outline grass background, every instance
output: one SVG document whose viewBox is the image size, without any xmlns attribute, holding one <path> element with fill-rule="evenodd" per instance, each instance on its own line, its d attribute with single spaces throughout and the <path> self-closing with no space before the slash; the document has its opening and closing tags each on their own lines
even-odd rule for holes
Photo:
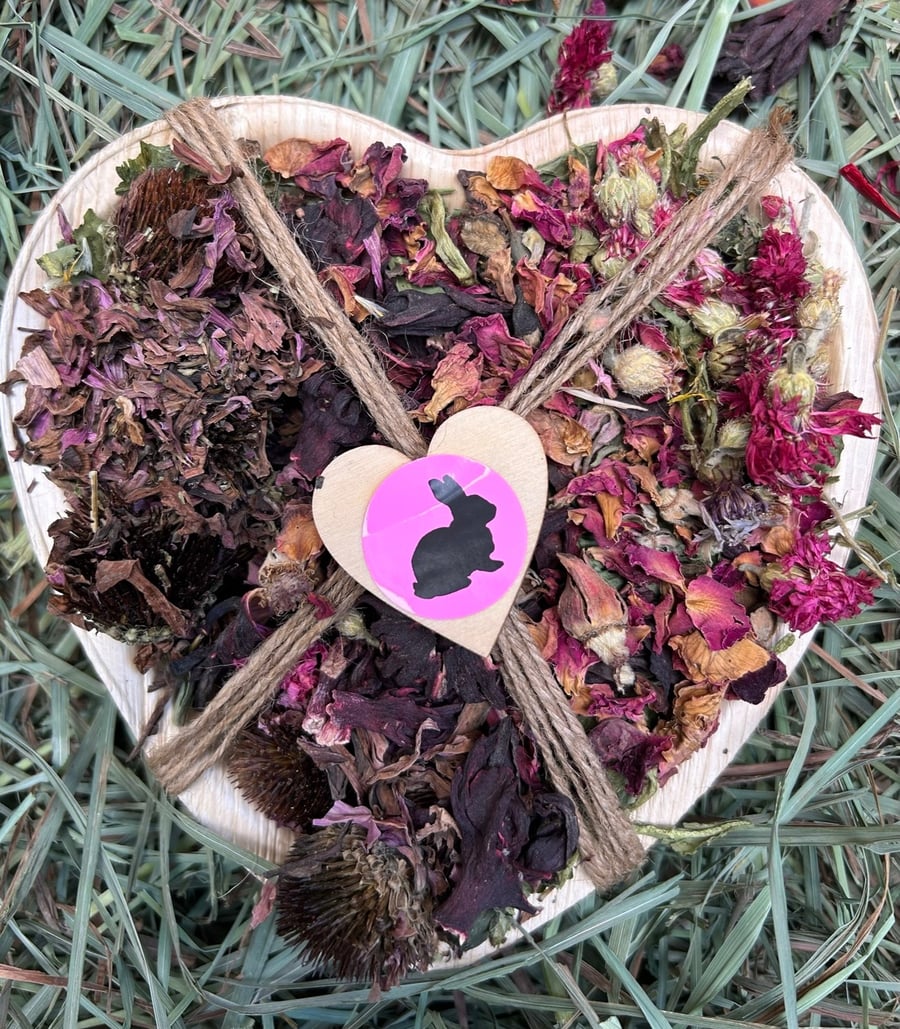
<svg viewBox="0 0 900 1029">
<path fill-rule="evenodd" d="M 608 897 L 586 902 L 499 959 L 469 969 L 416 976 L 380 999 L 369 998 L 368 986 L 317 978 L 275 937 L 270 923 L 249 929 L 260 863 L 213 838 L 174 807 L 135 761 L 114 709 L 65 626 L 46 615 L 44 583 L 16 514 L 8 476 L 0 482 L 0 1026 L 416 1027 L 575 1027 L 900 1026 L 900 931 L 897 924 L 900 775 L 897 566 L 900 529 L 895 412 L 900 373 L 895 313 L 881 361 L 887 417 L 870 501 L 859 539 L 889 575 L 874 608 L 845 624 L 825 627 L 772 713 L 690 818 L 711 828 L 707 843 L 677 839 L 654 847 L 643 878 Z M 543 116 L 559 42 L 585 13 L 574 0 L 479 3 L 456 0 L 357 0 L 351 3 L 230 0 L 8 0 L 0 8 L 0 230 L 3 282 L 30 223 L 45 201 L 91 152 L 186 97 L 230 93 L 284 93 L 320 99 L 365 112 L 447 147 L 473 146 L 518 130 Z M 834 201 L 857 245 L 881 316 L 890 311 L 890 289 L 900 281 L 900 226 L 875 212 L 837 174 L 852 159 L 869 175 L 900 156 L 900 3 L 858 0 L 835 48 L 814 45 L 802 69 L 777 98 L 793 110 L 799 162 Z M 631 0 L 609 4 L 619 85 L 608 99 L 702 107 L 728 24 L 787 4 L 752 9 L 746 0 Z M 684 70 L 666 83 L 646 74 L 654 54 L 673 41 L 686 51 Z M 764 117 L 776 99 L 764 97 L 739 114 L 748 125 Z"/>
</svg>

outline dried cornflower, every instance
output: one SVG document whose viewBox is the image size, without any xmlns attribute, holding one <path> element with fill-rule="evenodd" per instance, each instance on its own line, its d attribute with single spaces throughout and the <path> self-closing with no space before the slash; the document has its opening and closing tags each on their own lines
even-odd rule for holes
<svg viewBox="0 0 900 1029">
<path fill-rule="evenodd" d="M 590 77 L 590 96 L 593 103 L 605 98 L 613 92 L 618 84 L 618 75 L 616 67 L 609 61 L 600 65 Z"/>
<path fill-rule="evenodd" d="M 805 346 L 807 357 L 807 370 L 818 381 L 826 380 L 830 370 L 834 330 L 839 323 L 841 308 L 839 300 L 840 278 L 833 271 L 825 270 L 820 283 L 799 303 L 796 314 L 796 321 L 801 331 L 798 336 Z"/>
<path fill-rule="evenodd" d="M 713 524 L 719 527 L 739 528 L 742 534 L 746 534 L 748 527 L 754 528 L 758 525 L 765 506 L 757 496 L 738 484 L 726 483 L 705 498 L 702 506 L 704 511 Z"/>
<path fill-rule="evenodd" d="M 365 830 L 355 825 L 337 824 L 298 837 L 277 879 L 278 930 L 287 940 L 300 946 L 304 954 L 342 978 L 364 979 L 388 990 L 410 970 L 428 968 L 439 946 L 429 890 L 416 882 L 411 862 L 398 849 L 379 839 L 368 845 Z"/>
</svg>

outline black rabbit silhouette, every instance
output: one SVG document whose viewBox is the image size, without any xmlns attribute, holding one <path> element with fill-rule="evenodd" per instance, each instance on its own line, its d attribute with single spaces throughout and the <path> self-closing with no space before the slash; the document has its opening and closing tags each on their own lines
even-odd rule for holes
<svg viewBox="0 0 900 1029">
<path fill-rule="evenodd" d="M 471 585 L 471 574 L 477 570 L 493 572 L 503 567 L 503 562 L 490 557 L 496 543 L 487 525 L 497 513 L 496 506 L 481 496 L 466 494 L 451 475 L 446 475 L 441 479 L 430 479 L 429 486 L 436 499 L 448 506 L 453 516 L 452 524 L 427 532 L 416 546 L 411 562 L 415 580 L 413 588 L 416 597 L 428 599 L 457 592 Z"/>
</svg>

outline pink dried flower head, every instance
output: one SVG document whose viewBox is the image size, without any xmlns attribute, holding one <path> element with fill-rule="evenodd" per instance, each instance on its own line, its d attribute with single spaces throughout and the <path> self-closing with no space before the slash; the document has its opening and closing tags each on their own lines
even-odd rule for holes
<svg viewBox="0 0 900 1029">
<path fill-rule="evenodd" d="M 735 413 L 748 415 L 752 426 L 747 445 L 746 464 L 750 479 L 756 483 L 798 496 L 818 494 L 836 460 L 836 437 L 843 435 L 866 436 L 879 421 L 878 417 L 858 412 L 859 400 L 842 393 L 823 401 L 802 420 L 798 416 L 799 398 L 774 404 L 767 393 L 768 375 L 747 372 L 736 380 L 731 400 L 735 401 Z"/>
<path fill-rule="evenodd" d="M 806 278 L 807 261 L 803 251 L 803 241 L 796 231 L 783 231 L 772 224 L 765 229 L 759 242 L 756 254 L 750 263 L 749 277 L 757 309 L 771 307 L 777 310 L 782 306 L 793 310 L 799 300 L 810 292 L 811 284 Z"/>
<path fill-rule="evenodd" d="M 590 106 L 598 91 L 596 87 L 608 88 L 608 73 L 602 71 L 604 65 L 608 65 L 613 55 L 608 48 L 613 26 L 611 22 L 602 18 L 607 11 L 603 0 L 593 0 L 584 19 L 566 38 L 561 45 L 558 58 L 558 66 L 553 82 L 551 95 L 548 105 L 548 113 L 552 114 L 567 110 Z"/>
<path fill-rule="evenodd" d="M 808 632 L 820 622 L 840 620 L 854 615 L 874 601 L 873 591 L 880 581 L 869 572 L 861 571 L 854 576 L 828 558 L 832 543 L 827 535 L 810 534 L 799 537 L 792 552 L 781 560 L 782 571 L 771 580 L 769 602 L 769 608 L 797 632 Z"/>
</svg>

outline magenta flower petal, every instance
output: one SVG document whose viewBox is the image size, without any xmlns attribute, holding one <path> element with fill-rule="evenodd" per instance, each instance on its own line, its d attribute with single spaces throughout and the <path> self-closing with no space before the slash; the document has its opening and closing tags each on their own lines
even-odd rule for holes
<svg viewBox="0 0 900 1029">
<path fill-rule="evenodd" d="M 693 580 L 688 586 L 686 593 L 686 609 L 692 623 L 701 633 L 712 650 L 721 650 L 732 645 L 750 632 L 751 626 L 746 610 L 734 600 L 734 591 L 707 574 Z"/>
</svg>

